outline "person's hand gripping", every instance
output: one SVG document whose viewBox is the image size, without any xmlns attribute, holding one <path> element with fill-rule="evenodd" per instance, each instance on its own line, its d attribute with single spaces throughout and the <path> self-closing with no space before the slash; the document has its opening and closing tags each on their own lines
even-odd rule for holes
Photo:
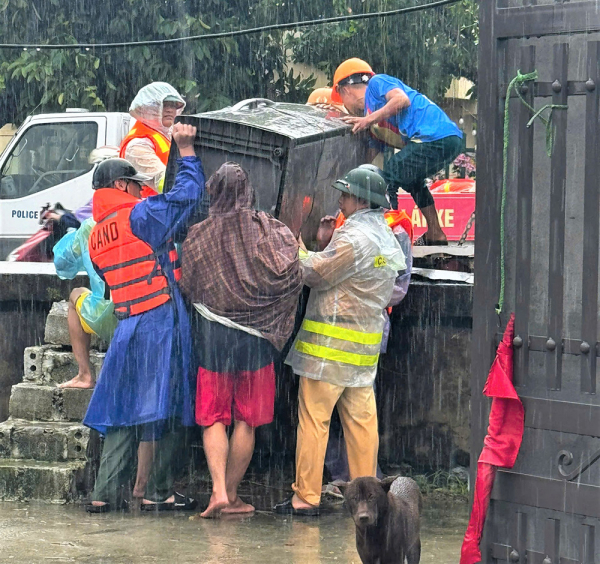
<svg viewBox="0 0 600 564">
<path fill-rule="evenodd" d="M 176 123 L 173 127 L 173 139 L 177 145 L 181 157 L 195 156 L 194 143 L 197 131 L 196 127 L 188 124 L 180 123 Z"/>
</svg>

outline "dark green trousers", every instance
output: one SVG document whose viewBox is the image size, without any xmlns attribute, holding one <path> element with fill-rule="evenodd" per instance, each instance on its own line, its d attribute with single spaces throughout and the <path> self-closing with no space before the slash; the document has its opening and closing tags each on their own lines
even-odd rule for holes
<svg viewBox="0 0 600 564">
<path fill-rule="evenodd" d="M 96 501 L 108 502 L 115 507 L 119 506 L 122 500 L 130 498 L 129 491 L 136 472 L 137 462 L 137 449 L 141 438 L 142 428 L 135 426 L 110 429 L 105 436 L 100 465 L 91 500 Z M 155 502 L 162 502 L 173 494 L 174 468 L 175 456 L 181 445 L 181 432 L 177 429 L 171 429 L 163 435 L 156 446 L 153 464 L 146 489 L 145 499 Z"/>
<path fill-rule="evenodd" d="M 434 204 L 433 198 L 425 183 L 425 179 L 436 173 L 454 160 L 463 148 L 463 140 L 457 136 L 450 136 L 436 141 L 419 143 L 409 142 L 404 148 L 387 160 L 384 166 L 384 176 L 388 182 L 388 192 L 393 210 L 398 208 L 397 197 L 397 189 L 400 187 L 411 194 L 417 206 L 421 209 Z"/>
</svg>

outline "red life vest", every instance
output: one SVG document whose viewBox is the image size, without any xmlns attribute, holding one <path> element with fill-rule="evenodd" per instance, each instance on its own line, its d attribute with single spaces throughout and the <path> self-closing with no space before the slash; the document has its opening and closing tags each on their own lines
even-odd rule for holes
<svg viewBox="0 0 600 564">
<path fill-rule="evenodd" d="M 134 235 L 131 229 L 129 218 L 133 208 L 140 200 L 124 192 L 115 189 L 105 188 L 95 191 L 93 199 L 93 216 L 97 222 L 90 233 L 88 244 L 91 260 L 103 276 L 111 291 L 111 298 L 114 304 L 116 318 L 122 319 L 149 311 L 167 302 L 170 298 L 169 282 L 159 262 L 159 256 L 168 252 L 176 281 L 181 278 L 181 271 L 177 252 L 171 240 L 164 249 L 153 250 L 151 246 Z"/>
<path fill-rule="evenodd" d="M 119 156 L 126 159 L 125 154 L 127 145 L 134 139 L 147 138 L 153 143 L 155 153 L 164 165 L 167 165 L 171 145 L 171 141 L 159 132 L 158 131 L 147 126 L 138 120 L 121 143 Z"/>
<path fill-rule="evenodd" d="M 389 227 L 393 230 L 399 224 L 407 233 L 412 243 L 413 235 L 413 226 L 410 217 L 402 210 L 389 210 L 385 212 L 384 216 Z M 336 219 L 335 229 L 337 229 L 343 225 L 344 225 L 346 218 L 340 211 Z"/>
</svg>

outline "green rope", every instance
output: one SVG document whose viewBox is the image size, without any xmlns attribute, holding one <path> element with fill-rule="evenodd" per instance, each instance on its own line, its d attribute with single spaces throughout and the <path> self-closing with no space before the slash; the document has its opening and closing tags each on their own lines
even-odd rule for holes
<svg viewBox="0 0 600 564">
<path fill-rule="evenodd" d="M 518 70 L 516 75 L 510 82 L 507 88 L 504 111 L 503 154 L 502 189 L 500 227 L 500 240 L 501 246 L 500 255 L 500 289 L 498 302 L 495 309 L 496 313 L 500 315 L 503 309 L 505 290 L 505 214 L 507 183 L 509 134 L 510 117 L 509 112 L 510 93 L 513 88 L 521 101 L 533 114 L 526 127 L 531 127 L 534 121 L 539 118 L 546 127 L 546 152 L 551 158 L 554 141 L 554 133 L 552 123 L 553 109 L 567 109 L 567 105 L 547 104 L 536 111 L 523 97 L 520 90 L 522 84 L 529 81 L 535 81 L 538 77 L 537 70 L 523 74 Z M 547 118 L 541 114 L 547 110 L 551 110 Z"/>
</svg>

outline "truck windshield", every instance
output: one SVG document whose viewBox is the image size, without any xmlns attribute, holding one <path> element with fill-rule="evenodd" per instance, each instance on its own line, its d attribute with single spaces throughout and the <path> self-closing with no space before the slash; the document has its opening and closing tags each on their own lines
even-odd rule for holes
<svg viewBox="0 0 600 564">
<path fill-rule="evenodd" d="M 27 130 L 10 152 L 0 173 L 0 199 L 10 199 L 21 198 L 51 188 L 88 172 L 93 167 L 89 162 L 89 155 L 96 146 L 97 141 L 98 125 L 94 122 L 75 122 L 71 123 L 53 123 L 34 125 Z"/>
</svg>

